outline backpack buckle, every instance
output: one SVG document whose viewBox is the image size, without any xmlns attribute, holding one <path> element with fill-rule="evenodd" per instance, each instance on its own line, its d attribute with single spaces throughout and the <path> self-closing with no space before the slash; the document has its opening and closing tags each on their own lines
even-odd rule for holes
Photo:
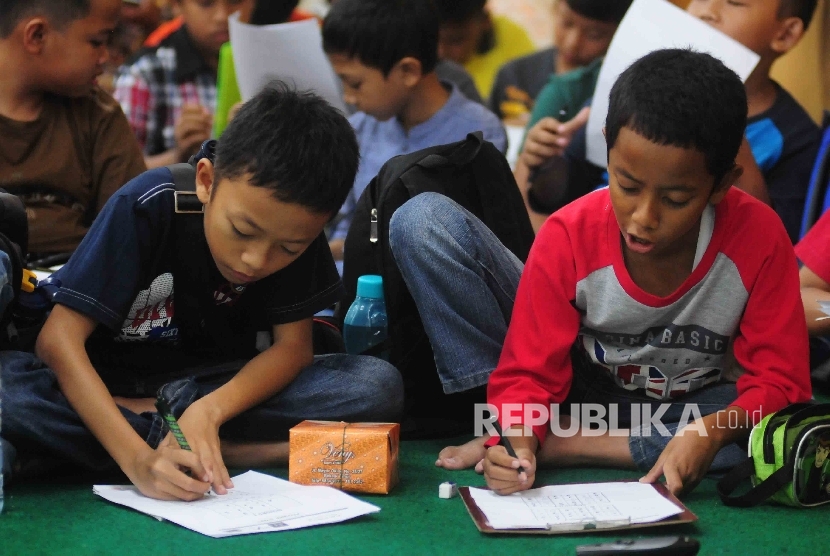
<svg viewBox="0 0 830 556">
<path fill-rule="evenodd" d="M 204 213 L 204 206 L 198 198 L 196 192 L 178 191 L 174 191 L 174 211 L 178 214 L 199 214 Z"/>
</svg>

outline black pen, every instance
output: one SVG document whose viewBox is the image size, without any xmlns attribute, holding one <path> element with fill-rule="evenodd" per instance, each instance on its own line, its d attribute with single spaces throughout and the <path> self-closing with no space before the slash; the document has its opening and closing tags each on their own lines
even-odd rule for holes
<svg viewBox="0 0 830 556">
<path fill-rule="evenodd" d="M 509 456 L 518 459 L 518 458 L 510 442 L 503 432 L 497 419 L 492 423 L 499 436 L 499 444 L 503 446 L 506 450 Z M 520 465 L 517 469 L 518 474 L 525 473 L 524 468 Z"/>
</svg>

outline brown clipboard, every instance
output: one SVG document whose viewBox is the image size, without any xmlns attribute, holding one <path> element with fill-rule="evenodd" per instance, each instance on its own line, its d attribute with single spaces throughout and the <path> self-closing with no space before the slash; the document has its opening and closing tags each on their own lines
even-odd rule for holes
<svg viewBox="0 0 830 556">
<path fill-rule="evenodd" d="M 470 515 L 479 531 L 486 534 L 552 535 L 573 534 L 593 534 L 608 531 L 617 531 L 662 526 L 668 526 L 692 523 L 698 520 L 698 517 L 683 504 L 661 483 L 652 483 L 656 491 L 683 510 L 683 512 L 674 516 L 659 521 L 647 523 L 638 523 L 615 527 L 587 528 L 572 530 L 526 529 L 496 529 L 491 526 L 471 495 L 468 487 L 459 487 L 459 493 Z M 591 483 L 571 483 L 575 484 L 593 484 Z M 632 481 L 619 481 L 623 482 L 634 482 Z"/>
</svg>

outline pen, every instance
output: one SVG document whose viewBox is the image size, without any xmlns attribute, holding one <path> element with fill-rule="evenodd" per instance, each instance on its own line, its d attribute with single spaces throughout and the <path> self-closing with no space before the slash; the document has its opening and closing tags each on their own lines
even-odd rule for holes
<svg viewBox="0 0 830 556">
<path fill-rule="evenodd" d="M 175 438 L 180 448 L 184 450 L 191 451 L 191 449 L 176 420 L 167 402 L 163 396 L 159 393 L 155 405 L 158 411 L 168 425 L 168 427 Z"/>
<path fill-rule="evenodd" d="M 492 423 L 499 436 L 499 442 L 506 450 L 509 456 L 518 459 L 516 454 L 510 442 L 503 432 L 497 420 Z M 524 468 L 520 465 L 517 469 L 517 472 L 520 474 L 525 472 Z"/>
</svg>

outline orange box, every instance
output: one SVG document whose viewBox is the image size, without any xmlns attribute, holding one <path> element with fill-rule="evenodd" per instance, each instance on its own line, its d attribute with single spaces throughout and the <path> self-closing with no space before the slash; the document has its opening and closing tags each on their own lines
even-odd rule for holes
<svg viewBox="0 0 830 556">
<path fill-rule="evenodd" d="M 355 492 L 388 494 L 398 481 L 398 457 L 400 425 L 392 423 L 353 423 L 307 420 L 290 429 L 289 481 L 305 485 L 324 485 Z"/>
</svg>

